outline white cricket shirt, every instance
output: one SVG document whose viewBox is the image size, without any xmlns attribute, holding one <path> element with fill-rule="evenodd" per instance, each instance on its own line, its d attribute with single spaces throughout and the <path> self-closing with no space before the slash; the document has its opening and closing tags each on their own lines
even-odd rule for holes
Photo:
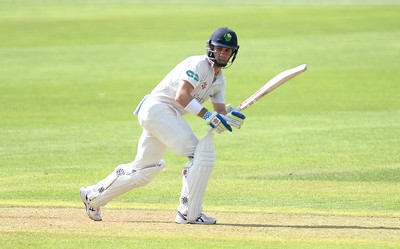
<svg viewBox="0 0 400 249">
<path fill-rule="evenodd" d="M 181 62 L 170 71 L 166 76 L 153 90 L 150 95 L 156 100 L 170 104 L 182 114 L 188 113 L 181 105 L 175 101 L 176 91 L 181 80 L 185 80 L 193 84 L 194 90 L 191 95 L 201 103 L 203 103 L 210 98 L 213 103 L 225 103 L 225 93 L 226 81 L 221 70 L 214 81 L 214 75 L 213 62 L 209 60 L 206 55 L 198 55 L 189 57 Z"/>
</svg>

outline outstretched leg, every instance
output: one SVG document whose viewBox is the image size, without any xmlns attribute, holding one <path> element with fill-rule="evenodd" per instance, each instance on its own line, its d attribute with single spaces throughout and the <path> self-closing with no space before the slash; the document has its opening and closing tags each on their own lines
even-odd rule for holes
<svg viewBox="0 0 400 249">
<path fill-rule="evenodd" d="M 80 188 L 80 195 L 83 202 L 85 204 L 86 212 L 90 218 L 96 221 L 102 221 L 100 207 L 106 205 L 109 201 L 135 188 L 147 185 L 167 164 L 161 159 L 166 151 L 166 146 L 156 138 L 144 130 L 139 140 L 137 154 L 134 162 L 117 166 L 114 171 L 105 178 L 94 185 L 86 187 Z"/>
<path fill-rule="evenodd" d="M 115 198 L 135 188 L 145 186 L 159 173 L 167 166 L 164 160 L 162 160 L 158 163 L 144 168 L 139 169 L 135 169 L 132 164 L 133 163 L 120 165 L 111 174 L 98 184 L 95 186 L 94 191 L 90 191 L 87 196 L 90 204 L 92 208 L 98 208 L 105 205 L 110 201 Z"/>
</svg>

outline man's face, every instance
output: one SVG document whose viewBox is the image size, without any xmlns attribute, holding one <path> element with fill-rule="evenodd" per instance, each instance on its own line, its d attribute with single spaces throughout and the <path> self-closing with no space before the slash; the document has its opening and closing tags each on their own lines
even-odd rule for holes
<svg viewBox="0 0 400 249">
<path fill-rule="evenodd" d="M 229 60 L 232 55 L 233 51 L 233 49 L 229 48 L 227 48 L 219 46 L 214 46 L 214 57 L 217 63 L 221 65 L 225 65 L 227 64 Z"/>
</svg>

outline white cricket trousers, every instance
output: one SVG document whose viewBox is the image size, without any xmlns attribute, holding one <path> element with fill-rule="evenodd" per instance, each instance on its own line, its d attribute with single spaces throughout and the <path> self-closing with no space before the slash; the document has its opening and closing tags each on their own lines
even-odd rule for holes
<svg viewBox="0 0 400 249">
<path fill-rule="evenodd" d="M 141 168 L 158 163 L 163 157 L 167 149 L 168 148 L 178 155 L 193 156 L 198 140 L 187 122 L 177 110 L 165 103 L 155 100 L 149 95 L 144 102 L 143 102 L 138 114 L 138 119 L 140 124 L 143 128 L 143 131 L 139 140 L 137 150 L 137 154 L 134 162 L 133 163 L 135 168 Z"/>
<path fill-rule="evenodd" d="M 163 157 L 168 147 L 177 154 L 188 156 L 193 156 L 198 142 L 197 137 L 193 134 L 192 130 L 186 121 L 179 112 L 172 107 L 164 103 L 159 102 L 149 96 L 142 104 L 138 114 L 138 118 L 139 122 L 144 129 L 138 143 L 137 154 L 134 161 L 130 163 L 118 165 L 115 170 L 104 179 L 94 185 L 88 187 L 89 191 L 88 197 L 91 201 L 92 207 L 97 208 L 105 205 L 110 201 L 115 198 L 134 188 L 146 185 L 159 173 L 162 168 L 155 167 Z M 187 189 L 185 184 L 182 189 Z M 130 172 L 127 176 L 124 172 Z M 123 175 L 120 175 L 122 171 Z"/>
</svg>

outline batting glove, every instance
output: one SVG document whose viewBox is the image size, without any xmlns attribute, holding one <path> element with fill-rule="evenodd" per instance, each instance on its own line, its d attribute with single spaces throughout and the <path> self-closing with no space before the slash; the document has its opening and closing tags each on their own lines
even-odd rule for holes
<svg viewBox="0 0 400 249">
<path fill-rule="evenodd" d="M 245 115 L 237 111 L 234 110 L 230 112 L 225 116 L 226 120 L 229 125 L 234 127 L 238 129 L 243 125 L 245 117 Z"/>
<path fill-rule="evenodd" d="M 231 127 L 227 122 L 223 115 L 216 113 L 218 112 L 214 112 L 212 113 L 207 111 L 202 118 L 206 120 L 207 125 L 209 125 L 212 129 L 218 131 L 216 132 L 221 133 L 225 131 L 226 130 L 230 130 L 228 131 L 232 132 L 232 128 Z"/>
</svg>

